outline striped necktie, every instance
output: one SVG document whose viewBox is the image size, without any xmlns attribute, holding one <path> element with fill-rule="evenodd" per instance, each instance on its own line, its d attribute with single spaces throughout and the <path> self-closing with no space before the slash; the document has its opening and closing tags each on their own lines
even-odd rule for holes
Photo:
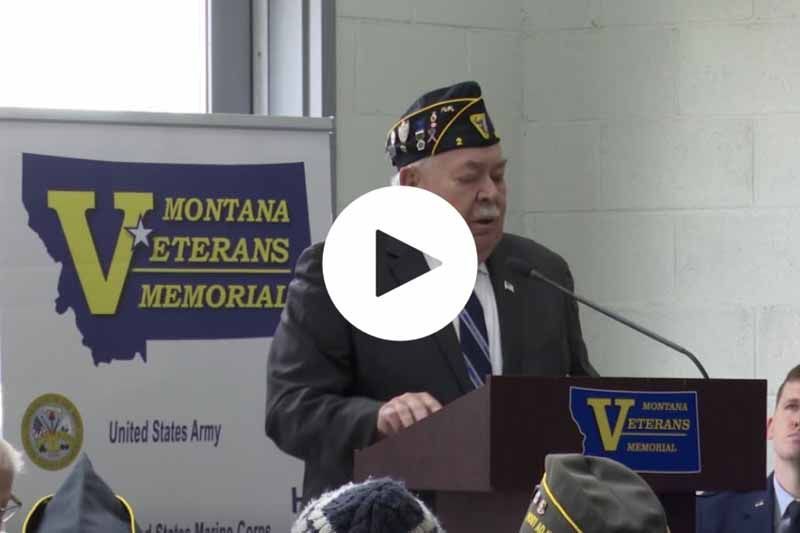
<svg viewBox="0 0 800 533">
<path fill-rule="evenodd" d="M 477 297 L 473 291 L 466 306 L 459 316 L 460 334 L 460 342 L 468 376 L 476 389 L 484 383 L 486 376 L 492 374 L 492 369 L 489 349 L 488 338 L 483 309 Z"/>
</svg>

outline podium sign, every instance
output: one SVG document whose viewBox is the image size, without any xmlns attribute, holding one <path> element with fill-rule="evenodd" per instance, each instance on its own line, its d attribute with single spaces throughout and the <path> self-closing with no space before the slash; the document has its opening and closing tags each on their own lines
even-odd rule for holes
<svg viewBox="0 0 800 533">
<path fill-rule="evenodd" d="M 673 533 L 694 532 L 694 493 L 698 490 L 753 490 L 765 486 L 766 446 L 764 431 L 767 392 L 765 380 L 710 380 L 611 378 L 560 378 L 493 376 L 485 386 L 452 402 L 446 408 L 393 436 L 355 454 L 355 479 L 385 475 L 404 480 L 409 488 L 436 493 L 436 512 L 448 530 L 464 533 L 484 531 L 517 532 L 536 486 L 543 473 L 544 457 L 550 453 L 591 453 L 596 451 L 639 469 L 662 501 Z M 698 446 L 695 463 L 694 445 Z"/>
</svg>

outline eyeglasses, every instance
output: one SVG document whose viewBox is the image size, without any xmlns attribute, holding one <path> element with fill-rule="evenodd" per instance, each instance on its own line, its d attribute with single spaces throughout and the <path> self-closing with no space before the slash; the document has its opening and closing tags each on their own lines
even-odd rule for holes
<svg viewBox="0 0 800 533">
<path fill-rule="evenodd" d="M 11 494 L 10 497 L 10 503 L 7 503 L 5 507 L 0 507 L 0 523 L 7 523 L 16 513 L 21 507 L 22 503 L 18 498 Z"/>
</svg>

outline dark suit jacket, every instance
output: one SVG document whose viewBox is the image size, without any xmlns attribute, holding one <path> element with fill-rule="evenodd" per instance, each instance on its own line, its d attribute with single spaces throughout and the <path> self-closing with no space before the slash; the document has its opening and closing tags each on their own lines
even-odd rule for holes
<svg viewBox="0 0 800 533">
<path fill-rule="evenodd" d="M 696 520 L 696 533 L 772 533 L 774 529 L 775 499 L 773 480 L 773 474 L 767 478 L 767 485 L 765 489 L 751 492 L 724 492 L 711 495 L 705 495 L 697 497 Z"/>
<path fill-rule="evenodd" d="M 429 337 L 407 342 L 392 342 L 372 337 L 351 326 L 334 307 L 325 288 L 322 273 L 322 242 L 305 250 L 296 264 L 295 277 L 288 289 L 287 301 L 268 356 L 265 433 L 284 451 L 305 461 L 304 496 L 305 501 L 352 479 L 353 451 L 371 445 L 376 439 L 377 412 L 383 402 L 407 392 L 428 392 L 444 405 L 473 389 L 466 373 L 459 342 L 451 324 Z M 573 288 L 573 281 L 565 260 L 532 240 L 506 234 L 487 262 L 497 302 L 501 333 L 504 374 L 551 376 L 597 375 L 587 358 L 575 302 L 542 283 L 515 275 L 505 265 L 509 257 L 519 257 L 563 286 Z M 378 247 L 377 276 L 378 289 L 389 290 L 429 270 L 423 255 L 396 242 L 381 242 Z M 514 292 L 505 288 L 505 280 L 514 285 Z"/>
</svg>

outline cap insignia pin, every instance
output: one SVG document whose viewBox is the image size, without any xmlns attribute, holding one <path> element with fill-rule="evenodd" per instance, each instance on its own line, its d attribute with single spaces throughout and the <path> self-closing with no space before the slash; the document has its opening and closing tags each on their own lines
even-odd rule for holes
<svg viewBox="0 0 800 533">
<path fill-rule="evenodd" d="M 426 143 L 425 142 L 425 132 L 423 128 L 419 130 L 415 131 L 416 145 L 417 151 L 421 152 L 425 150 Z"/>
</svg>

